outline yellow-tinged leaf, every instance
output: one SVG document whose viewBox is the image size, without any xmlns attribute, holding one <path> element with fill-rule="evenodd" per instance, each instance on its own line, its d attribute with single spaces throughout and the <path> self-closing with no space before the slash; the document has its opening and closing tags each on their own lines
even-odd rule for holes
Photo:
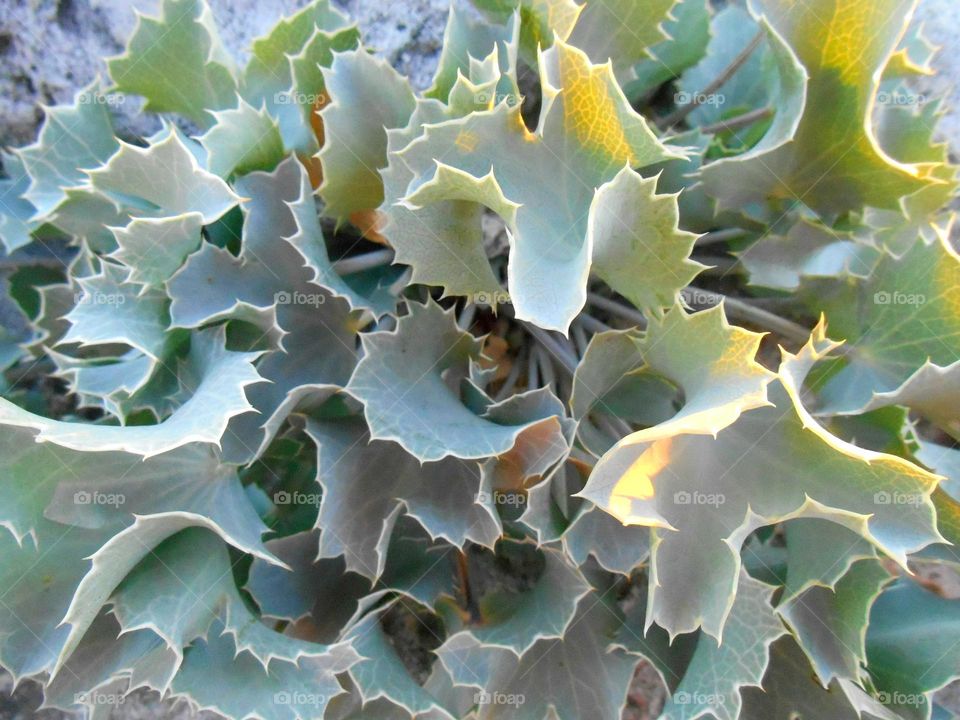
<svg viewBox="0 0 960 720">
<path fill-rule="evenodd" d="M 802 116 L 794 134 L 779 137 L 780 144 L 767 151 L 721 160 L 705 167 L 702 173 L 707 191 L 719 199 L 725 208 L 772 198 L 802 202 L 828 218 L 867 206 L 898 210 L 901 199 L 926 187 L 944 182 L 938 178 L 939 164 L 931 162 L 902 163 L 889 156 L 879 144 L 871 119 L 881 76 L 903 36 L 917 0 L 752 0 L 751 9 L 769 24 L 772 44 L 785 43 L 808 75 Z"/>
</svg>

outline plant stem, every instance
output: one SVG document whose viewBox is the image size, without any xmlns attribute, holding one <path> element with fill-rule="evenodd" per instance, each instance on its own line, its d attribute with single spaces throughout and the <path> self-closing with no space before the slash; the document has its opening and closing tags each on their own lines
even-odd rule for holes
<svg viewBox="0 0 960 720">
<path fill-rule="evenodd" d="M 645 328 L 647 323 L 645 316 L 639 311 L 621 304 L 613 300 L 600 295 L 594 292 L 588 292 L 587 297 L 588 303 L 611 314 L 626 320 L 641 328 Z"/>
<path fill-rule="evenodd" d="M 594 418 L 595 424 L 616 442 L 633 433 L 633 430 L 626 421 L 613 415 L 601 414 L 597 414 Z"/>
<path fill-rule="evenodd" d="M 525 354 L 527 374 L 526 379 L 527 391 L 535 389 L 539 386 L 538 368 L 535 355 L 535 354 L 531 345 Z"/>
<path fill-rule="evenodd" d="M 752 305 L 740 299 L 731 297 L 701 289 L 693 286 L 688 286 L 682 293 L 689 304 L 702 306 L 707 305 L 712 306 L 723 302 L 726 310 L 730 316 L 756 325 L 776 333 L 786 339 L 801 345 L 806 343 L 810 335 L 810 330 L 797 323 L 791 321 Z"/>
<path fill-rule="evenodd" d="M 395 253 L 392 249 L 386 248 L 368 253 L 354 256 L 338 260 L 332 263 L 333 270 L 341 275 L 348 275 L 353 274 L 392 263 L 394 258 Z"/>
<path fill-rule="evenodd" d="M 578 317 L 584 329 L 595 334 L 610 331 L 612 328 L 608 325 L 590 315 L 583 313 Z"/>
<path fill-rule="evenodd" d="M 551 357 L 541 344 L 536 349 L 536 354 L 542 385 L 551 389 L 556 382 L 556 378 Z"/>
<path fill-rule="evenodd" d="M 765 33 L 760 29 L 750 42 L 714 80 L 691 98 L 691 102 L 678 108 L 672 113 L 661 120 L 659 124 L 662 129 L 668 129 L 682 121 L 701 104 L 700 98 L 712 95 L 730 80 L 733 76 L 746 62 L 764 39 Z"/>
<path fill-rule="evenodd" d="M 564 347 L 553 337 L 549 333 L 542 329 L 525 321 L 520 321 L 524 328 L 540 342 L 544 347 L 559 363 L 562 368 L 572 374 L 578 365 L 578 361 L 568 349 Z"/>
<path fill-rule="evenodd" d="M 508 374 L 502 386 L 493 399 L 498 402 L 507 398 L 513 391 L 519 378 L 521 367 L 521 354 L 518 353 L 512 364 Z"/>
<path fill-rule="evenodd" d="M 577 353 L 579 357 L 583 357 L 589 344 L 585 331 L 584 326 L 579 318 L 572 324 L 572 333 Z"/>
<path fill-rule="evenodd" d="M 721 132 L 737 130 L 749 126 L 762 119 L 769 117 L 773 114 L 773 110 L 768 107 L 763 107 L 729 119 L 711 124 L 705 125 L 699 128 L 700 132 L 706 134 L 716 134 Z"/>
<path fill-rule="evenodd" d="M 462 310 L 458 319 L 458 326 L 463 330 L 468 331 L 473 324 L 477 309 L 476 303 L 468 302 Z"/>
<path fill-rule="evenodd" d="M 469 614 L 471 624 L 480 624 L 482 621 L 482 617 L 477 606 L 473 595 L 469 577 L 469 572 L 466 554 L 462 550 L 458 550 L 456 554 L 458 575 L 465 606 Z"/>
</svg>

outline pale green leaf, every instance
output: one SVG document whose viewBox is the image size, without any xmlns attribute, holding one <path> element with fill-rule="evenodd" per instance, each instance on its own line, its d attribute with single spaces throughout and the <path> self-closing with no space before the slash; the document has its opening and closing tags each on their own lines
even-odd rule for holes
<svg viewBox="0 0 960 720">
<path fill-rule="evenodd" d="M 860 412 L 872 402 L 874 393 L 893 393 L 927 362 L 942 366 L 955 362 L 960 346 L 960 258 L 951 246 L 945 230 L 937 229 L 937 239 L 930 243 L 918 242 L 900 259 L 885 254 L 869 278 L 854 282 L 820 281 L 808 283 L 803 292 L 806 303 L 827 315 L 832 337 L 845 340 L 849 348 L 837 369 L 818 390 L 821 399 L 817 410 L 824 413 Z"/>
<path fill-rule="evenodd" d="M 307 171 L 301 167 L 299 185 L 300 191 L 299 196 L 289 204 L 296 226 L 296 233 L 285 238 L 303 257 L 306 264 L 314 273 L 309 282 L 329 290 L 334 294 L 347 300 L 352 308 L 371 309 L 379 316 L 394 311 L 396 304 L 395 295 L 388 286 L 377 285 L 367 296 L 350 285 L 351 278 L 343 278 L 337 274 L 330 260 L 323 231 L 321 227 L 315 199 Z"/>
<path fill-rule="evenodd" d="M 520 21 L 519 49 L 524 61 L 535 67 L 539 51 L 550 48 L 556 38 L 567 40 L 572 32 L 583 9 L 583 5 L 579 5 L 573 0 L 473 0 L 473 4 L 491 19 L 501 23 L 507 23 L 512 15 L 518 11 Z"/>
<path fill-rule="evenodd" d="M 360 46 L 360 31 L 354 26 L 328 32 L 317 28 L 298 53 L 289 58 L 290 70 L 293 80 L 292 90 L 286 95 L 280 94 L 276 96 L 276 101 L 283 104 L 276 105 L 274 111 L 279 118 L 281 132 L 286 146 L 299 152 L 312 154 L 319 150 L 319 143 L 324 137 L 323 125 L 318 112 L 330 99 L 325 87 L 324 71 L 330 66 L 336 53 L 353 50 Z M 315 157 L 311 160 L 315 166 L 320 164 Z"/>
<path fill-rule="evenodd" d="M 480 459 L 504 454 L 515 446 L 521 433 L 540 420 L 515 423 L 474 414 L 445 383 L 444 373 L 466 371 L 469 359 L 479 359 L 481 342 L 458 328 L 454 316 L 430 300 L 426 305 L 408 303 L 409 314 L 399 320 L 396 331 L 362 334 L 364 354 L 351 379 L 347 391 L 362 402 L 372 439 L 393 440 L 422 462 L 439 460 L 443 458 Z"/>
<path fill-rule="evenodd" d="M 900 579 L 883 593 L 873 605 L 866 643 L 870 674 L 881 693 L 879 698 L 894 711 L 914 712 L 924 709 L 927 703 L 924 693 L 941 688 L 957 676 L 960 665 L 960 645 L 956 641 L 958 624 L 960 620 L 960 600 L 944 598 L 908 579 Z"/>
<path fill-rule="evenodd" d="M 127 282 L 161 288 L 182 265 L 189 254 L 199 249 L 201 241 L 202 216 L 198 213 L 187 213 L 182 215 L 159 218 L 135 218 L 124 227 L 112 227 L 111 231 L 116 239 L 117 249 L 111 256 L 131 269 Z"/>
<path fill-rule="evenodd" d="M 36 209 L 32 203 L 22 197 L 31 184 L 31 179 L 18 155 L 4 152 L 0 152 L 6 178 L 0 179 L 0 241 L 6 253 L 11 253 L 31 242 L 31 235 L 38 227 L 38 222 L 32 219 L 36 214 Z"/>
<path fill-rule="evenodd" d="M 287 568 L 255 558 L 251 566 L 246 588 L 257 603 L 263 618 L 295 623 L 309 618 L 311 628 L 325 641 L 332 641 L 337 637 L 357 608 L 357 599 L 370 590 L 370 583 L 361 576 L 347 571 L 344 561 L 339 558 L 317 558 L 321 531 L 299 533 L 267 541 L 265 547 L 285 564 Z"/>
<path fill-rule="evenodd" d="M 759 686 L 767 668 L 771 644 L 787 632 L 770 605 L 773 588 L 752 578 L 744 573 L 740 578 L 736 597 L 726 624 L 723 642 L 719 643 L 713 638 L 701 636 L 683 677 L 663 711 L 663 720 L 692 720 L 709 713 L 719 720 L 737 720 L 740 716 L 741 701 L 740 692 L 742 688 Z"/>
<path fill-rule="evenodd" d="M 90 557 L 91 565 L 78 586 L 62 622 L 72 626 L 52 672 L 54 676 L 60 671 L 66 658 L 72 653 L 104 604 L 127 574 L 162 542 L 184 529 L 197 527 L 207 529 L 241 550 L 278 563 L 259 542 L 254 546 L 245 545 L 207 517 L 191 513 L 173 512 L 136 517 L 134 523 L 111 538 Z M 328 649 L 324 646 L 318 646 L 315 652 L 316 656 L 323 656 Z M 168 581 L 177 582 L 177 575 L 171 575 Z M 184 562 L 190 562 L 189 556 L 183 556 Z M 270 658 L 266 657 L 261 660 L 266 664 Z M 301 654 L 309 654 L 305 649 Z"/>
<path fill-rule="evenodd" d="M 455 458 L 423 463 L 393 442 L 370 440 L 365 423 L 353 420 L 309 421 L 308 432 L 319 449 L 318 480 L 323 492 L 317 521 L 318 527 L 328 530 L 320 537 L 319 557 L 344 556 L 348 569 L 374 579 L 382 574 L 386 558 L 387 543 L 400 512 L 413 516 L 433 537 L 440 537 L 460 547 L 469 540 L 491 547 L 503 530 L 492 501 L 492 488 L 483 486 L 479 463 Z"/>
<path fill-rule="evenodd" d="M 865 636 L 870 609 L 884 587 L 891 579 L 890 575 L 876 559 L 856 561 L 832 588 L 819 586 L 813 587 L 779 606 L 777 610 L 792 630 L 798 642 L 811 662 L 822 684 L 826 687 L 836 678 L 857 681 L 861 673 L 861 666 L 866 664 Z"/>
<path fill-rule="evenodd" d="M 750 283 L 757 286 L 792 291 L 800 287 L 805 278 L 849 276 L 867 278 L 881 258 L 881 252 L 876 248 L 861 242 L 845 233 L 835 231 L 824 225 L 805 220 L 795 223 L 784 235 L 774 234 L 766 235 L 739 255 L 740 261 L 750 274 Z"/>
<path fill-rule="evenodd" d="M 436 99 L 444 103 L 453 100 L 451 93 L 456 85 L 467 78 L 479 81 L 472 72 L 477 62 L 486 60 L 491 53 L 496 51 L 501 71 L 511 71 L 516 65 L 518 21 L 514 15 L 504 26 L 477 22 L 463 9 L 452 3 L 443 39 L 443 46 L 431 87 L 424 93 L 424 97 Z M 473 109 L 480 110 L 492 103 L 497 104 L 502 98 L 490 96 L 489 89 L 485 94 L 481 94 L 478 87 L 478 93 L 473 99 Z"/>
<path fill-rule="evenodd" d="M 677 84 L 678 92 L 675 96 L 678 106 L 696 102 L 696 107 L 688 116 L 690 124 L 697 126 L 718 122 L 726 118 L 769 105 L 772 93 L 777 89 L 776 66 L 766 43 L 757 48 L 731 78 L 714 93 L 703 95 L 703 91 L 725 70 L 761 30 L 760 26 L 747 10 L 737 5 L 727 5 L 713 16 L 711 23 L 711 37 L 705 57 L 693 67 L 684 72 Z"/>
<path fill-rule="evenodd" d="M 267 33 L 253 41 L 251 49 L 251 58 L 243 73 L 243 94 L 254 106 L 263 101 L 270 102 L 269 94 L 276 89 L 288 90 L 291 82 L 289 59 L 301 51 L 318 30 L 329 32 L 339 30 L 347 26 L 349 20 L 328 0 L 312 0 L 291 16 L 281 18 Z"/>
<path fill-rule="evenodd" d="M 778 114 L 763 140 L 747 153 L 706 166 L 701 173 L 708 192 L 721 200 L 723 206 L 736 206 L 770 197 L 800 202 L 829 217 L 867 205 L 895 209 L 901 197 L 938 182 L 932 175 L 934 164 L 904 164 L 891 159 L 879 146 L 872 131 L 870 114 L 881 71 L 896 47 L 910 15 L 914 0 L 884 0 L 877 2 L 838 0 L 818 0 L 801 5 L 782 0 L 754 0 L 750 7 L 773 27 L 769 36 L 780 73 L 780 98 L 773 101 Z M 825 30 L 823 17 L 831 20 Z M 779 48 L 781 41 L 790 48 Z"/>
<path fill-rule="evenodd" d="M 939 49 L 927 39 L 922 22 L 914 21 L 909 26 L 896 51 L 891 57 L 887 65 L 884 69 L 884 78 L 907 76 L 932 76 L 936 72 L 933 66 L 932 61 Z"/>
<path fill-rule="evenodd" d="M 220 178 L 202 169 L 177 132 L 170 132 L 165 138 L 144 149 L 121 142 L 120 150 L 103 166 L 88 172 L 92 184 L 97 190 L 139 198 L 170 214 L 201 213 L 205 225 L 214 222 L 240 201 L 240 197 Z"/>
<path fill-rule="evenodd" d="M 858 533 L 903 565 L 906 555 L 940 539 L 930 498 L 939 479 L 904 459 L 857 448 L 825 432 L 800 403 L 799 389 L 811 366 L 834 346 L 825 340 L 822 325 L 797 357 L 786 353 L 776 383 L 771 386 L 770 405 L 753 402 L 746 411 L 735 402 L 719 413 L 701 405 L 695 393 L 687 392 L 687 404 L 672 421 L 635 433 L 618 443 L 597 465 L 582 494 L 625 522 L 653 527 L 649 623 L 654 621 L 674 634 L 702 627 L 709 634 L 719 639 L 734 598 L 741 560 L 739 550 L 746 537 L 756 528 L 796 517 L 815 517 L 834 521 Z M 705 378 L 707 369 L 688 353 L 690 372 Z M 783 458 L 804 457 L 787 477 L 782 470 Z M 909 504 L 883 503 L 880 492 L 912 499 Z M 691 581 L 701 588 L 695 595 L 687 591 Z M 702 410 L 691 416 L 688 408 Z"/>
<path fill-rule="evenodd" d="M 171 685 L 173 697 L 186 697 L 194 708 L 210 710 L 231 718 L 259 717 L 265 720 L 322 720 L 328 702 L 344 691 L 335 676 L 348 669 L 357 659 L 356 653 L 347 647 L 324 657 L 304 657 L 297 662 L 273 661 L 267 671 L 256 658 L 247 653 L 238 654 L 235 643 L 219 622 L 214 624 L 205 639 L 200 639 L 186 651 L 183 663 Z"/>
<path fill-rule="evenodd" d="M 87 346 L 119 343 L 136 349 L 155 360 L 163 357 L 168 338 L 167 300 L 163 293 L 128 281 L 130 271 L 118 265 L 103 262 L 100 274 L 78 280 L 82 292 L 75 299 L 75 306 L 66 317 L 71 326 L 59 344 L 80 343 Z"/>
<path fill-rule="evenodd" d="M 0 572 L 5 592 L 0 611 L 0 663 L 17 679 L 51 671 L 70 629 L 60 624 L 76 588 L 86 570 L 85 558 L 97 549 L 104 539 L 102 533 L 73 529 L 46 521 L 41 518 L 32 523 L 34 532 L 32 540 L 21 544 L 8 532 L 0 532 L 0 544 L 4 557 Z M 10 529 L 9 513 L 5 513 L 4 525 Z M 45 466 L 35 463 L 31 469 L 35 472 Z M 4 454 L 4 465 L 9 466 L 10 455 Z M 10 503 L 15 495 L 4 494 Z M 46 463 L 56 462 L 54 455 Z M 49 552 L 54 545 L 57 552 Z"/>
<path fill-rule="evenodd" d="M 703 266 L 688 259 L 697 236 L 679 229 L 679 214 L 675 196 L 656 194 L 657 179 L 645 179 L 626 166 L 613 180 L 598 189 L 590 208 L 588 242 L 593 248 L 592 269 L 595 274 L 645 313 L 656 313 L 675 304 L 679 291 L 690 283 Z"/>
<path fill-rule="evenodd" d="M 648 56 L 649 48 L 666 39 L 663 26 L 677 0 L 654 0 L 642 4 L 629 0 L 588 0 L 583 6 L 570 35 L 564 39 L 585 52 L 596 63 L 612 62 L 615 76 L 621 84 L 631 77 L 631 71 L 634 65 Z"/>
<path fill-rule="evenodd" d="M 155 112 L 177 112 L 205 128 L 214 122 L 210 111 L 228 108 L 236 103 L 236 81 L 214 30 L 208 7 L 203 0 L 164 0 L 160 17 L 137 16 L 137 25 L 128 43 L 125 53 L 108 61 L 109 74 L 120 91 L 146 97 L 146 109 Z"/>
<path fill-rule="evenodd" d="M 787 576 L 783 594 L 778 601 L 782 604 L 790 602 L 802 593 L 816 587 L 833 589 L 856 561 L 877 557 L 875 551 L 869 542 L 843 526 L 826 520 L 811 518 L 792 519 L 784 524 L 784 533 L 787 544 Z"/>
<path fill-rule="evenodd" d="M 160 211 L 132 198 L 120 198 L 111 193 L 103 193 L 92 187 L 87 177 L 83 184 L 65 189 L 66 198 L 51 215 L 49 223 L 63 232 L 73 236 L 84 242 L 91 251 L 107 254 L 116 250 L 116 240 L 110 228 L 124 226 L 129 223 L 132 215 L 139 217 L 152 217 L 162 215 Z M 128 200 L 132 204 L 124 205 Z"/>
<path fill-rule="evenodd" d="M 36 209 L 33 217 L 41 219 L 47 217 L 67 199 L 67 189 L 84 184 L 86 177 L 83 171 L 102 165 L 117 149 L 108 107 L 100 90 L 100 82 L 96 81 L 76 94 L 73 105 L 52 107 L 46 110 L 46 118 L 37 141 L 17 153 L 31 182 L 22 197 Z M 18 168 L 8 167 L 8 173 Z"/>
<path fill-rule="evenodd" d="M 584 508 L 574 519 L 562 536 L 564 551 L 579 565 L 583 565 L 589 556 L 593 556 L 602 567 L 611 572 L 628 575 L 648 559 L 650 550 L 650 530 L 644 527 L 624 525 L 611 515 L 596 507 L 590 506 Z"/>
<path fill-rule="evenodd" d="M 928 360 L 896 389 L 886 392 L 875 392 L 873 398 L 862 410 L 867 411 L 891 405 L 903 405 L 917 412 L 960 441 L 960 361 L 944 367 L 932 363 Z"/>
<path fill-rule="evenodd" d="M 614 178 L 628 164 L 638 168 L 673 156 L 657 139 L 641 116 L 633 111 L 613 77 L 610 66 L 594 66 L 581 51 L 560 41 L 539 57 L 544 99 L 536 132 L 527 131 L 518 106 L 502 103 L 491 110 L 425 127 L 425 132 L 398 154 L 414 175 L 403 196 L 393 200 L 417 209 L 441 202 L 465 201 L 491 206 L 503 216 L 511 240 L 509 290 L 517 318 L 530 320 L 544 328 L 565 331 L 584 303 L 592 253 L 588 217 L 597 189 Z M 442 216 L 423 215 L 419 231 L 441 242 L 446 233 L 425 223 L 442 221 Z M 445 290 L 460 293 L 462 269 L 457 276 L 444 279 Z M 390 242 L 401 248 L 410 241 L 393 231 Z M 566 178 L 562 183 L 543 183 L 543 177 Z M 408 222 L 404 228 L 416 233 L 416 226 Z"/>
<path fill-rule="evenodd" d="M 672 417 L 679 406 L 680 395 L 676 386 L 667 378 L 648 367 L 644 368 L 639 346 L 642 336 L 633 331 L 612 331 L 594 334 L 575 372 L 571 400 L 572 414 L 578 422 L 578 439 L 591 454 L 600 457 L 623 435 L 624 425 L 613 425 L 610 418 L 618 418 L 628 423 L 627 428 L 634 425 L 649 426 L 658 424 Z"/>
<path fill-rule="evenodd" d="M 415 175 L 397 153 L 423 132 L 424 126 L 450 119 L 450 109 L 433 100 L 420 100 L 406 128 L 388 131 L 388 164 L 381 174 L 384 186 L 385 202 L 380 211 L 383 221 L 382 231 L 396 250 L 396 262 L 411 266 L 411 282 L 442 286 L 447 294 L 463 294 L 476 297 L 485 296 L 498 302 L 506 296 L 492 270 L 483 243 L 482 219 L 485 208 L 477 203 L 461 200 L 437 202 L 422 208 L 412 208 L 398 202 L 405 194 Z"/>
<path fill-rule="evenodd" d="M 199 139 L 208 154 L 208 169 L 215 175 L 225 178 L 233 174 L 242 175 L 255 170 L 272 170 L 284 157 L 284 146 L 277 123 L 264 108 L 257 109 L 239 97 L 237 107 L 213 112 L 214 125 Z"/>
<path fill-rule="evenodd" d="M 920 106 L 896 104 L 899 97 L 911 98 L 910 89 L 898 85 L 886 94 L 887 102 L 879 107 L 876 113 L 876 135 L 880 146 L 899 162 L 933 164 L 933 176 L 943 182 L 929 185 L 903 198 L 896 209 L 885 210 L 868 207 L 864 213 L 864 223 L 874 230 L 876 242 L 897 256 L 904 255 L 921 237 L 928 242 L 936 238 L 929 219 L 947 208 L 960 186 L 957 166 L 950 163 L 950 149 L 935 132 L 945 110 L 940 101 L 932 100 Z"/>
<path fill-rule="evenodd" d="M 348 19 L 326 0 L 314 0 L 290 17 L 282 18 L 267 34 L 254 40 L 250 59 L 241 77 L 241 95 L 254 107 L 264 107 L 277 121 L 286 148 L 312 154 L 319 148 L 311 117 L 325 101 L 323 76 L 320 66 L 327 67 L 332 60 L 332 52 L 352 49 L 358 44 L 359 34 L 355 27 L 347 27 Z"/>
<path fill-rule="evenodd" d="M 327 93 L 331 99 L 321 110 L 325 140 L 318 156 L 323 168 L 323 181 L 318 192 L 326 204 L 326 213 L 341 222 L 349 220 L 352 213 L 379 208 L 383 200 L 383 186 L 379 171 L 386 166 L 387 130 L 405 126 L 414 108 L 414 97 L 408 83 L 385 62 L 360 49 L 335 55 L 329 69 L 324 72 Z M 364 99 L 377 96 L 377 103 L 371 106 Z M 357 107 L 363 107 L 365 112 L 357 113 Z"/>
<path fill-rule="evenodd" d="M 251 199 L 244 204 L 245 217 L 240 258 L 207 242 L 168 282 L 173 326 L 195 327 L 221 319 L 257 320 L 267 337 L 281 335 L 280 346 L 266 354 L 258 364 L 258 373 L 269 382 L 249 390 L 249 400 L 258 413 L 248 413 L 236 418 L 223 442 L 226 456 L 243 461 L 259 454 L 299 402 L 308 398 L 325 396 L 346 385 L 355 362 L 355 322 L 346 303 L 308 280 L 315 272 L 304 266 L 304 256 L 285 239 L 297 234 L 297 222 L 290 206 L 301 193 L 301 168 L 296 158 L 288 158 L 271 173 L 253 172 L 238 180 L 237 188 Z"/>
<path fill-rule="evenodd" d="M 58 676 L 50 681 L 44 689 L 44 706 L 74 711 L 86 705 L 91 720 L 97 720 L 98 713 L 125 700 L 126 693 L 136 687 L 148 687 L 161 693 L 165 691 L 177 668 L 178 657 L 159 636 L 149 630 L 136 631 L 121 635 L 119 626 L 115 618 L 107 612 L 101 612 Z"/>
<path fill-rule="evenodd" d="M 656 90 L 663 83 L 681 75 L 683 71 L 699 62 L 706 52 L 710 36 L 710 13 L 708 0 L 678 0 L 670 11 L 671 17 L 662 26 L 667 38 L 649 48 L 650 59 L 641 60 L 634 68 L 635 79 L 625 87 L 628 97 L 647 96 Z"/>
<path fill-rule="evenodd" d="M 512 720 L 541 720 L 545 717 L 555 717 L 561 720 L 580 720 L 586 717 L 608 720 L 619 720 L 637 659 L 622 650 L 608 648 L 612 633 L 620 622 L 620 613 L 601 596 L 591 593 L 580 601 L 577 614 L 561 640 L 540 640 L 518 660 L 509 650 L 484 647 L 469 634 L 462 633 L 449 638 L 436 652 L 456 684 L 476 687 L 477 717 L 481 720 L 508 718 Z M 576 672 L 576 679 L 571 681 L 571 672 Z"/>
<path fill-rule="evenodd" d="M 818 720 L 827 716 L 832 720 L 903 720 L 900 716 L 890 711 L 852 682 L 835 679 L 826 690 L 819 684 L 803 651 L 791 637 L 784 637 L 771 645 L 769 666 L 763 680 L 762 688 L 749 687 L 744 689 L 740 720 L 769 720 L 773 718 L 788 718 L 799 720 Z"/>
<path fill-rule="evenodd" d="M 38 439 L 78 450 L 119 450 L 148 457 L 193 443 L 208 443 L 219 446 L 231 418 L 252 410 L 244 390 L 252 384 L 264 382 L 252 364 L 258 354 L 233 352 L 226 349 L 224 329 L 218 328 L 194 334 L 185 377 L 191 380 L 185 400 L 172 415 L 159 424 L 121 427 L 52 421 L 35 422 L 32 426 L 40 431 Z"/>
</svg>

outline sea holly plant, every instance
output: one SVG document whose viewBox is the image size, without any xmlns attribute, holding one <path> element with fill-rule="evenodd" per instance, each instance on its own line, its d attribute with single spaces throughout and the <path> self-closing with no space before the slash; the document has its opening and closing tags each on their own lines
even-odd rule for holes
<svg viewBox="0 0 960 720">
<path fill-rule="evenodd" d="M 70 104 L 50 108 L 35 144 L 4 151 L 0 196 L 4 326 L 0 335 L 0 665 L 16 680 L 41 683 L 45 706 L 100 717 L 141 688 L 235 720 L 585 718 L 930 720 L 957 716 L 943 688 L 960 674 L 960 260 L 951 212 L 958 172 L 935 133 L 940 100 L 915 93 L 914 78 L 933 73 L 935 52 L 912 19 L 915 0 L 704 1 L 486 0 L 453 3 L 432 83 L 418 88 L 369 48 L 352 20 L 326 0 L 312 0 L 254 42 L 245 64 L 227 53 L 203 0 L 164 0 L 156 17 L 140 17 L 125 50 Z M 150 137 L 116 136 L 113 99 L 137 96 L 157 125 Z"/>
</svg>

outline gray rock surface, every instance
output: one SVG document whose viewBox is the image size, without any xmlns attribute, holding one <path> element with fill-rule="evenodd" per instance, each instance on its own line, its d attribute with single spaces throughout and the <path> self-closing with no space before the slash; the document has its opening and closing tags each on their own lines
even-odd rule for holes
<svg viewBox="0 0 960 720">
<path fill-rule="evenodd" d="M 935 77 L 918 79 L 917 87 L 929 97 L 944 97 L 947 111 L 939 125 L 938 130 L 941 137 L 949 142 L 955 157 L 960 158 L 960 36 L 957 31 L 960 27 L 960 3 L 955 0 L 922 0 L 916 16 L 916 21 L 923 23 L 924 33 L 927 38 L 940 49 L 933 62 L 938 72 Z"/>
</svg>

